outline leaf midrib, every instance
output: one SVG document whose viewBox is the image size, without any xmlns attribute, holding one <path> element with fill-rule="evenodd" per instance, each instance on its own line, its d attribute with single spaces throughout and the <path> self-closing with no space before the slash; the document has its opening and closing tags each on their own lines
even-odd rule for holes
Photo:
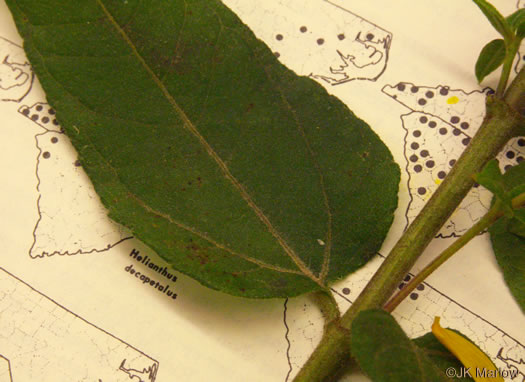
<svg viewBox="0 0 525 382">
<path fill-rule="evenodd" d="M 121 36 L 153 81 L 157 86 L 173 109 L 183 122 L 183 126 L 193 134 L 204 148 L 208 154 L 216 163 L 224 175 L 238 191 L 241 196 L 259 219 L 266 227 L 271 234 L 302 273 L 316 283 L 324 287 L 324 284 L 320 278 L 314 274 L 283 238 L 279 232 L 273 226 L 265 214 L 255 203 L 249 194 L 240 182 L 236 179 L 222 160 L 196 128 L 186 114 L 181 108 L 158 77 L 140 54 L 134 44 L 102 2 L 101 0 L 95 0 L 108 20 Z"/>
</svg>

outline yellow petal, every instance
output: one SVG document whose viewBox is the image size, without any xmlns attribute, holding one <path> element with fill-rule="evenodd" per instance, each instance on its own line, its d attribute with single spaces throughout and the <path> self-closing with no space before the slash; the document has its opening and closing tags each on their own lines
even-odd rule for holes
<svg viewBox="0 0 525 382">
<path fill-rule="evenodd" d="M 437 339 L 442 344 L 459 359 L 472 378 L 477 382 L 504 382 L 503 378 L 491 359 L 476 346 L 462 336 L 453 331 L 440 326 L 440 318 L 436 316 L 432 328 L 432 332 Z"/>
</svg>

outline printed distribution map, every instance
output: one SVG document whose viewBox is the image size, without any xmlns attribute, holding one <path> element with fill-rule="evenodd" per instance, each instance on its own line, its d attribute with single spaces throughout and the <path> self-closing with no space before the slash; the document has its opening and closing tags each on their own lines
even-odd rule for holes
<svg viewBox="0 0 525 382">
<path fill-rule="evenodd" d="M 2 118 L 0 171 L 4 180 L 0 201 L 2 254 L 0 258 L 0 382 L 130 381 L 146 382 L 255 381 L 291 382 L 321 338 L 323 314 L 307 296 L 259 301 L 237 298 L 208 289 L 171 268 L 125 228 L 110 220 L 47 99 L 24 53 L 21 40 L 4 0 L 0 0 L 0 114 Z M 332 286 L 332 292 L 342 311 L 348 309 L 403 232 L 449 172 L 478 129 L 484 117 L 486 96 L 493 93 L 497 77 L 491 76 L 481 85 L 476 82 L 473 69 L 478 52 L 495 34 L 473 3 L 437 5 L 433 2 L 402 0 L 395 7 L 386 0 L 355 2 L 344 0 L 223 0 L 235 12 L 289 69 L 318 82 L 369 124 L 390 149 L 402 172 L 398 208 L 393 228 L 380 252 L 363 268 Z M 481 233 L 449 263 L 420 286 L 392 313 L 410 338 L 427 334 L 436 315 L 443 324 L 464 333 L 489 355 L 508 381 L 525 382 L 525 317 L 508 292 L 491 251 L 487 233 Z M 428 250 L 401 284 L 399 290 L 433 257 L 485 215 L 493 195 L 477 183 L 436 237 Z M 511 139 L 497 158 L 503 172 L 525 159 L 525 136 Z M 524 0 L 499 0 L 493 2 L 504 15 L 525 7 Z M 525 64 L 525 44 L 513 67 L 513 77 Z M 340 380 L 368 381 L 366 376 L 351 375 Z"/>
</svg>

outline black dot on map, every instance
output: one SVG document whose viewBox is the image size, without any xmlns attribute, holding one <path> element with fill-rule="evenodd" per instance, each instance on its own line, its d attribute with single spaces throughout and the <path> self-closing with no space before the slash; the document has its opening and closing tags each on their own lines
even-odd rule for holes
<svg viewBox="0 0 525 382">
<path fill-rule="evenodd" d="M 421 118 L 420 116 L 419 122 L 423 124 L 427 123 L 428 120 L 427 117 L 423 116 Z"/>
<path fill-rule="evenodd" d="M 461 131 L 460 130 L 455 128 L 453 131 L 453 135 L 456 136 L 457 136 L 461 135 Z"/>
<path fill-rule="evenodd" d="M 26 108 L 22 110 L 22 114 L 27 116 L 28 115 L 30 111 L 29 108 Z"/>
<path fill-rule="evenodd" d="M 414 172 L 418 173 L 422 171 L 422 166 L 420 165 L 415 165 L 414 168 Z"/>
<path fill-rule="evenodd" d="M 417 162 L 418 158 L 416 155 L 413 155 L 409 157 L 409 160 L 412 162 Z"/>
<path fill-rule="evenodd" d="M 504 172 L 508 171 L 509 169 L 513 167 L 512 165 L 508 164 L 504 166 Z"/>
<path fill-rule="evenodd" d="M 345 35 L 341 33 L 342 34 L 338 34 L 338 36 L 337 36 L 339 40 L 344 40 L 345 39 Z"/>
<path fill-rule="evenodd" d="M 281 41 L 283 40 L 283 36 L 282 34 L 278 34 L 275 36 L 276 40 Z"/>
<path fill-rule="evenodd" d="M 449 91 L 448 88 L 444 87 L 442 88 L 441 88 L 439 93 L 444 96 L 448 95 Z"/>
<path fill-rule="evenodd" d="M 348 288 L 343 288 L 342 291 L 342 293 L 346 295 L 350 294 L 351 290 Z"/>
<path fill-rule="evenodd" d="M 474 188 L 478 188 L 480 186 L 478 182 L 477 184 L 476 181 L 473 186 Z"/>
<path fill-rule="evenodd" d="M 470 141 L 470 137 L 467 137 L 462 140 L 462 144 L 466 146 L 468 145 Z"/>
<path fill-rule="evenodd" d="M 446 175 L 445 171 L 439 171 L 437 175 L 439 179 L 443 179 L 447 176 Z"/>
<path fill-rule="evenodd" d="M 513 151 L 509 151 L 506 153 L 506 157 L 509 159 L 513 159 L 515 157 L 515 153 Z"/>
<path fill-rule="evenodd" d="M 400 83 L 396 86 L 399 91 L 404 91 L 405 89 L 405 84 L 401 83 Z"/>
<path fill-rule="evenodd" d="M 57 126 L 58 126 L 58 121 L 55 119 L 53 119 L 52 123 Z"/>
<path fill-rule="evenodd" d="M 373 40 L 374 36 L 375 37 L 372 33 L 368 33 L 366 36 L 367 40 Z"/>
<path fill-rule="evenodd" d="M 430 155 L 429 154 L 428 150 L 422 150 L 420 153 L 420 154 L 422 157 L 426 157 Z"/>
<path fill-rule="evenodd" d="M 452 116 L 450 120 L 452 122 L 450 123 L 457 124 L 460 120 L 461 119 L 457 116 Z"/>
<path fill-rule="evenodd" d="M 525 146 L 525 139 L 521 138 L 517 141 L 518 146 L 523 147 Z"/>
<path fill-rule="evenodd" d="M 322 45 L 324 44 L 324 40 L 323 38 L 319 38 L 318 40 L 317 38 L 317 43 L 318 45 Z"/>
<path fill-rule="evenodd" d="M 422 106 L 426 104 L 427 102 L 426 100 L 421 98 L 421 99 L 418 100 L 418 104 Z"/>
<path fill-rule="evenodd" d="M 439 129 L 439 134 L 444 135 L 446 135 L 448 131 L 446 128 L 443 127 Z"/>
<path fill-rule="evenodd" d="M 435 128 L 437 125 L 438 124 L 434 121 L 430 121 L 428 125 L 430 128 Z"/>
<path fill-rule="evenodd" d="M 487 92 L 488 95 L 492 95 L 496 93 L 495 92 L 493 89 L 489 89 Z"/>
<path fill-rule="evenodd" d="M 411 292 L 410 297 L 412 300 L 417 300 L 419 296 L 417 293 L 412 293 Z"/>
<path fill-rule="evenodd" d="M 426 167 L 431 168 L 433 168 L 435 166 L 435 162 L 432 160 L 430 160 L 425 163 Z"/>
<path fill-rule="evenodd" d="M 517 163 L 521 163 L 524 159 L 522 156 L 518 156 L 520 157 L 517 157 L 516 161 Z"/>
<path fill-rule="evenodd" d="M 418 149 L 419 148 L 419 144 L 416 142 L 412 142 L 414 143 L 411 143 L 410 147 L 414 150 Z"/>
<path fill-rule="evenodd" d="M 74 162 L 74 166 L 79 167 L 81 166 L 81 164 L 79 160 L 77 160 Z"/>
<path fill-rule="evenodd" d="M 51 139 L 51 143 L 55 144 L 56 143 L 58 142 L 58 138 L 56 137 L 52 137 Z"/>
<path fill-rule="evenodd" d="M 417 290 L 421 291 L 425 289 L 425 286 L 423 284 L 419 284 L 416 288 Z"/>
<path fill-rule="evenodd" d="M 411 277 L 410 275 L 406 275 L 404 279 L 405 283 L 406 282 L 410 281 Z"/>
<path fill-rule="evenodd" d="M 431 91 L 427 91 L 425 94 L 426 97 L 429 98 L 429 99 L 434 97 L 434 92 Z"/>
<path fill-rule="evenodd" d="M 410 90 L 411 90 L 412 93 L 417 93 L 419 89 L 417 86 L 412 86 Z"/>
<path fill-rule="evenodd" d="M 301 33 L 303 33 L 307 32 L 307 27 L 305 26 L 301 26 L 300 29 L 299 29 Z"/>
<path fill-rule="evenodd" d="M 413 133 L 413 136 L 417 138 L 421 136 L 421 131 L 417 130 L 416 129 Z"/>
<path fill-rule="evenodd" d="M 45 124 L 49 122 L 49 118 L 47 117 L 43 117 L 41 120 L 41 122 Z"/>
<path fill-rule="evenodd" d="M 449 161 L 449 164 L 451 167 L 455 165 L 456 161 L 457 160 L 453 159 Z"/>
<path fill-rule="evenodd" d="M 419 195 L 423 195 L 426 194 L 426 189 L 423 187 L 419 187 L 418 190 L 417 189 Z"/>
<path fill-rule="evenodd" d="M 37 121 L 38 121 L 39 117 L 37 114 L 33 114 L 30 118 L 32 119 L 30 120 Z"/>
<path fill-rule="evenodd" d="M 460 125 L 461 128 L 466 130 L 467 129 L 469 128 L 469 123 L 466 122 L 462 122 Z"/>
<path fill-rule="evenodd" d="M 400 283 L 398 287 L 400 289 L 401 289 L 407 284 L 403 283 Z"/>
<path fill-rule="evenodd" d="M 50 108 L 48 111 L 49 114 L 54 115 L 55 113 L 54 109 Z"/>
<path fill-rule="evenodd" d="M 50 153 L 46 151 L 47 152 L 45 152 L 42 154 L 44 159 L 46 159 L 50 158 Z"/>
<path fill-rule="evenodd" d="M 278 52 L 274 52 L 275 57 L 279 58 L 280 57 L 280 53 Z"/>
<path fill-rule="evenodd" d="M 42 105 L 38 105 L 37 107 L 36 105 L 36 110 L 38 111 L 42 111 L 43 108 Z"/>
</svg>

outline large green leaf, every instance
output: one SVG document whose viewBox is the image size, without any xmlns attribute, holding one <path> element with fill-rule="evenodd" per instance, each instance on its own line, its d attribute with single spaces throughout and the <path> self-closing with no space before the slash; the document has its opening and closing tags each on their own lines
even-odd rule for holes
<svg viewBox="0 0 525 382">
<path fill-rule="evenodd" d="M 515 211 L 515 216 L 511 217 L 503 217 L 497 221 L 494 225 L 489 228 L 490 237 L 493 249 L 498 263 L 503 273 L 504 279 L 516 301 L 525 313 L 525 237 L 523 237 L 524 225 L 523 221 L 525 206 Z M 521 162 L 519 165 L 511 168 L 503 175 L 503 179 L 506 189 L 510 190 L 509 193 L 510 197 L 515 197 L 525 192 L 525 162 Z"/>
<path fill-rule="evenodd" d="M 352 347 L 351 351 L 360 366 L 371 378 L 375 382 L 436 381 L 447 381 L 445 370 L 437 367 L 426 354 L 425 348 L 429 343 L 423 342 L 417 345 L 407 337 L 400 326 L 390 314 L 382 310 L 375 309 L 360 312 L 352 323 L 351 338 Z M 442 359 L 446 351 L 438 357 Z M 440 367 L 445 363 L 440 362 Z"/>
<path fill-rule="evenodd" d="M 163 0 L 8 0 L 29 58 L 64 129 L 79 152 L 81 162 L 113 219 L 123 224 L 175 267 L 206 285 L 228 293 L 250 297 L 286 297 L 321 288 L 363 265 L 379 248 L 391 224 L 397 200 L 399 170 L 387 148 L 372 130 L 343 104 L 311 79 L 298 76 L 278 63 L 271 51 L 229 10 L 218 0 L 167 1 Z"/>
</svg>

